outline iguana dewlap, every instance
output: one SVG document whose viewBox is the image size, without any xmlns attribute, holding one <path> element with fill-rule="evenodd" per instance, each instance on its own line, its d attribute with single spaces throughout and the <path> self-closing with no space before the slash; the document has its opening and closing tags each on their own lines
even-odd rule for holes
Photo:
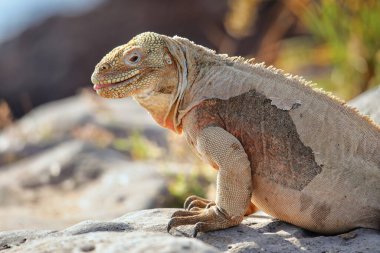
<svg viewBox="0 0 380 253">
<path fill-rule="evenodd" d="M 343 232 L 359 227 L 380 229 L 380 128 L 371 121 L 343 103 L 321 91 L 314 89 L 301 78 L 288 75 L 272 67 L 266 67 L 262 64 L 251 64 L 238 57 L 228 57 L 197 45 L 184 38 L 166 36 L 149 32 L 138 35 L 127 44 L 117 47 L 107 54 L 96 67 L 92 77 L 94 88 L 100 96 L 111 98 L 133 96 L 152 116 L 159 124 L 185 136 L 189 144 L 202 159 L 218 169 L 216 201 L 210 201 L 192 195 L 185 203 L 186 210 L 175 212 L 167 228 L 189 224 L 195 224 L 194 233 L 226 228 L 237 225 L 242 221 L 244 214 L 250 214 L 258 208 L 279 219 L 312 231 L 329 234 Z"/>
</svg>

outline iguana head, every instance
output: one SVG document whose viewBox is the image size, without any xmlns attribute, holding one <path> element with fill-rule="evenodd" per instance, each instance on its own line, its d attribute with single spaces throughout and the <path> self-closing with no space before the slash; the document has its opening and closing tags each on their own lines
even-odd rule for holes
<svg viewBox="0 0 380 253">
<path fill-rule="evenodd" d="M 150 32 L 146 32 L 138 35 L 126 44 L 115 48 L 105 56 L 96 66 L 91 78 L 95 90 L 100 96 L 108 98 L 120 98 L 138 95 L 155 91 L 172 92 L 176 84 L 176 68 L 173 59 L 168 50 L 162 35 Z"/>
<path fill-rule="evenodd" d="M 91 78 L 95 90 L 100 96 L 108 98 L 120 98 L 132 96 L 145 108 L 149 111 L 153 118 L 162 126 L 174 130 L 175 120 L 177 105 L 176 101 L 179 81 L 178 63 L 177 56 L 173 56 L 168 47 L 171 39 L 166 36 L 150 32 L 146 32 L 136 36 L 126 44 L 115 48 L 105 56 L 96 66 Z"/>
</svg>

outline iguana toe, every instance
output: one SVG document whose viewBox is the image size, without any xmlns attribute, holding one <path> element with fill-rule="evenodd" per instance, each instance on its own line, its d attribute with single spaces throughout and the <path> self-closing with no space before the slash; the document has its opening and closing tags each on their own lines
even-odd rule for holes
<svg viewBox="0 0 380 253">
<path fill-rule="evenodd" d="M 206 231 L 206 230 L 209 225 L 210 224 L 208 224 L 204 222 L 199 222 L 195 224 L 192 236 L 194 239 L 197 236 L 198 232 L 202 231 Z"/>
<path fill-rule="evenodd" d="M 202 198 L 195 195 L 191 195 L 193 196 L 188 197 L 185 202 L 184 204 L 184 208 L 188 210 L 192 209 L 193 207 L 204 208 L 208 208 L 215 205 L 215 202 L 213 201 Z"/>
<path fill-rule="evenodd" d="M 238 225 L 241 221 L 243 217 L 231 217 L 224 213 L 216 206 L 212 206 L 211 208 L 207 209 L 202 209 L 198 211 L 182 211 L 184 210 L 177 211 L 173 214 L 171 219 L 168 224 L 167 231 L 168 229 L 168 233 L 172 227 L 177 227 L 183 225 L 194 225 L 193 236 L 194 237 L 200 232 L 205 232 L 209 231 L 222 229 Z"/>
<path fill-rule="evenodd" d="M 189 210 L 191 211 L 183 210 L 179 210 L 177 211 L 176 211 L 172 214 L 171 218 L 177 217 L 181 217 L 192 216 L 197 215 L 199 213 L 198 210 L 193 211 Z"/>
<path fill-rule="evenodd" d="M 208 203 L 204 201 L 200 200 L 195 200 L 193 201 L 188 205 L 187 210 L 191 210 L 193 208 L 209 208 L 211 206 L 215 205 L 215 203 Z"/>
</svg>

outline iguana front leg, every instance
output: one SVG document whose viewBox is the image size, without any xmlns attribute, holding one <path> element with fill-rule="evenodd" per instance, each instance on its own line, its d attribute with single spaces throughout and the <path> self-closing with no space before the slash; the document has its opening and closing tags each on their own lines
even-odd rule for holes
<svg viewBox="0 0 380 253">
<path fill-rule="evenodd" d="M 231 227 L 240 224 L 250 202 L 252 190 L 251 170 L 249 160 L 240 142 L 230 133 L 219 127 L 206 127 L 197 135 L 195 147 L 203 159 L 214 166 L 218 167 L 216 205 L 209 208 L 190 211 L 178 211 L 174 213 L 168 225 L 168 231 L 174 226 L 195 224 L 193 237 L 199 232 L 203 232 Z"/>
</svg>

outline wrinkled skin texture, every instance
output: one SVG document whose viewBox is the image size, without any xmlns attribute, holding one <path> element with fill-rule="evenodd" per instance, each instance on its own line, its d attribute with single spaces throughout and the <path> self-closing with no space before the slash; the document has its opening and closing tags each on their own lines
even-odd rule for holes
<svg viewBox="0 0 380 253">
<path fill-rule="evenodd" d="M 165 127 L 171 128 L 171 122 L 165 122 L 166 114 L 170 113 L 168 109 L 170 103 L 178 81 L 177 70 L 172 57 L 165 46 L 164 42 L 160 37 L 153 33 L 145 33 L 144 35 L 136 36 L 127 44 L 117 47 L 107 54 L 96 66 L 91 78 L 94 88 L 99 95 L 106 98 L 122 98 L 132 96 L 144 107 L 149 111 L 154 119 L 161 125 Z"/>
<path fill-rule="evenodd" d="M 146 109 L 159 124 L 178 133 L 183 133 L 189 144 L 202 159 L 218 170 L 216 201 L 211 201 L 195 196 L 189 197 L 185 203 L 185 209 L 174 213 L 168 225 L 168 231 L 173 227 L 184 225 L 194 225 L 193 237 L 199 232 L 222 229 L 238 225 L 244 217 L 260 209 L 275 217 L 309 230 L 326 234 L 342 233 L 358 227 L 380 229 L 380 128 L 344 104 L 322 92 L 315 91 L 301 78 L 286 75 L 279 70 L 259 64 L 251 64 L 238 57 L 228 57 L 194 44 L 183 38 L 172 38 L 149 32 L 138 35 L 127 44 L 116 48 L 106 55 L 96 67 L 91 79 L 98 94 L 107 98 L 119 98 L 131 96 Z"/>
</svg>

